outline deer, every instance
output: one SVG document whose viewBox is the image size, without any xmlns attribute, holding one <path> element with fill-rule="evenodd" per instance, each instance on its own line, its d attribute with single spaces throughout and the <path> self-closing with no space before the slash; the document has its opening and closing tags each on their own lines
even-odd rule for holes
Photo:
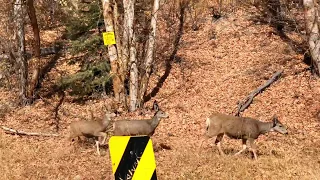
<svg viewBox="0 0 320 180">
<path fill-rule="evenodd" d="M 239 155 L 247 149 L 247 141 L 250 146 L 249 150 L 253 153 L 254 159 L 257 160 L 257 148 L 254 142 L 260 135 L 270 132 L 277 132 L 283 134 L 288 134 L 287 127 L 280 122 L 275 115 L 270 122 L 264 122 L 248 117 L 239 117 L 230 115 L 226 115 L 221 113 L 214 113 L 206 119 L 206 132 L 207 140 L 216 136 L 215 144 L 218 148 L 220 155 L 225 155 L 226 154 L 222 151 L 221 144 L 224 134 L 233 139 L 242 139 L 242 148 L 239 152 L 235 153 L 235 156 Z M 202 144 L 205 140 L 201 141 L 200 149 Z"/>
<path fill-rule="evenodd" d="M 169 115 L 163 111 L 159 109 L 159 107 L 156 101 L 154 101 L 153 108 L 154 111 L 155 109 L 155 113 L 154 115 L 151 119 L 137 120 L 118 120 L 114 122 L 113 131 L 113 135 L 120 136 L 133 136 L 144 135 L 151 136 L 154 134 L 155 130 L 159 124 L 161 119 L 170 117 L 169 116 Z"/>
<path fill-rule="evenodd" d="M 97 154 L 100 156 L 99 144 L 104 144 L 107 136 L 106 131 L 110 123 L 111 119 L 112 118 L 116 116 L 115 113 L 111 113 L 107 112 L 105 115 L 104 119 L 100 119 L 96 121 L 92 120 L 88 121 L 84 120 L 70 123 L 70 129 L 69 140 L 71 140 L 77 137 L 78 137 L 78 139 L 82 136 L 86 137 L 87 138 L 95 138 L 96 142 Z M 98 139 L 102 137 L 103 139 L 101 143 L 100 143 Z"/>
</svg>

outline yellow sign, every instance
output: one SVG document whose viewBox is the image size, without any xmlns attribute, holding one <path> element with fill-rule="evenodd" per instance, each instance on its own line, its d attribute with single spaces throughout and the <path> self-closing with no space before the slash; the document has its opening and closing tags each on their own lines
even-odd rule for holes
<svg viewBox="0 0 320 180">
<path fill-rule="evenodd" d="M 103 37 L 104 45 L 111 45 L 116 44 L 114 32 L 103 32 Z"/>
<path fill-rule="evenodd" d="M 133 137 L 129 136 L 112 136 L 109 141 L 109 148 L 112 165 L 112 169 L 116 180 L 121 179 L 144 180 L 157 180 L 156 173 L 156 164 L 153 149 L 152 142 L 149 136 L 137 136 Z"/>
</svg>

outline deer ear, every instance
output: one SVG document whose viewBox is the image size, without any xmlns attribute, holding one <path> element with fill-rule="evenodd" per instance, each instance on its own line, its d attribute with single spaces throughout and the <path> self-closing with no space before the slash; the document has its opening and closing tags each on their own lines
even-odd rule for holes
<svg viewBox="0 0 320 180">
<path fill-rule="evenodd" d="M 153 108 L 152 109 L 157 112 L 158 110 L 159 112 L 159 106 L 156 100 L 155 100 L 153 104 Z"/>
<path fill-rule="evenodd" d="M 278 122 L 278 117 L 275 115 L 273 115 L 272 119 L 273 123 L 273 127 L 275 127 Z"/>
</svg>

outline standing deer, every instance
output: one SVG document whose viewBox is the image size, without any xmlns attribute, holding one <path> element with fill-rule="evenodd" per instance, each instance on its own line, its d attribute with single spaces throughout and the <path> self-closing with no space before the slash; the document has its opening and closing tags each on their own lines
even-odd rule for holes
<svg viewBox="0 0 320 180">
<path fill-rule="evenodd" d="M 156 101 L 154 101 L 153 106 L 153 110 L 155 110 L 156 111 L 152 119 L 138 120 L 119 120 L 114 122 L 114 127 L 113 134 L 115 135 L 122 136 L 126 136 L 145 135 L 151 136 L 154 134 L 155 130 L 159 124 L 160 120 L 163 118 L 169 118 L 168 114 L 161 110 L 160 110 L 158 105 Z"/>
<path fill-rule="evenodd" d="M 247 149 L 247 141 L 249 142 L 250 148 L 253 154 L 255 159 L 257 160 L 257 151 L 256 146 L 254 142 L 259 136 L 259 135 L 274 131 L 278 132 L 282 134 L 288 134 L 286 126 L 284 126 L 275 116 L 271 122 L 263 122 L 247 117 L 238 117 L 230 115 L 227 115 L 219 113 L 215 113 L 207 118 L 206 123 L 206 134 L 208 138 L 212 138 L 212 137 L 216 136 L 215 144 L 216 144 L 221 155 L 225 155 L 221 148 L 221 142 L 225 133 L 229 137 L 235 139 L 242 139 L 243 146 L 241 150 L 234 155 L 240 154 Z M 203 142 L 201 142 L 200 149 Z"/>
<path fill-rule="evenodd" d="M 83 120 L 83 121 L 72 122 L 70 125 L 70 131 L 69 138 L 70 140 L 75 138 L 78 137 L 83 136 L 87 138 L 92 138 L 92 137 L 96 138 L 96 142 L 97 150 L 98 155 L 100 155 L 99 144 L 100 144 L 99 139 L 99 137 L 103 137 L 101 144 L 104 144 L 106 139 L 107 134 L 105 132 L 110 123 L 111 119 L 112 118 L 116 116 L 114 113 L 106 113 L 104 119 L 101 119 L 97 121 L 90 120 L 92 121 L 87 121 Z"/>
<path fill-rule="evenodd" d="M 152 119 L 138 120 L 119 120 L 114 122 L 114 135 L 122 136 L 126 136 L 145 135 L 151 136 L 154 134 L 155 130 L 159 124 L 159 123 L 162 118 L 166 118 L 170 117 L 164 112 L 160 110 L 158 111 L 157 111 Z"/>
</svg>

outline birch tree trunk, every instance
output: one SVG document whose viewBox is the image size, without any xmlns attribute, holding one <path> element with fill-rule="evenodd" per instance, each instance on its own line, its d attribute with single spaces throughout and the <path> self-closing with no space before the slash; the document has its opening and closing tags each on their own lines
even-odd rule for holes
<svg viewBox="0 0 320 180">
<path fill-rule="evenodd" d="M 134 8 L 135 0 L 123 0 L 124 8 L 124 42 L 123 40 L 124 45 L 123 54 L 123 58 L 126 59 L 125 61 L 129 60 L 130 76 L 130 91 L 129 89 L 130 99 L 129 110 L 131 111 L 135 111 L 137 107 L 137 103 L 138 89 L 139 89 L 138 84 L 138 73 L 136 56 L 135 37 L 134 29 L 133 25 L 134 19 Z"/>
<path fill-rule="evenodd" d="M 305 12 L 306 29 L 308 37 L 309 50 L 311 55 L 311 63 L 312 68 L 317 75 L 320 76 L 320 46 L 319 25 L 319 11 L 317 2 L 313 0 L 303 0 L 303 1 Z"/>
<path fill-rule="evenodd" d="M 128 5 L 131 0 L 123 0 L 124 15 L 123 22 L 123 32 L 122 47 L 122 51 L 121 49 L 122 55 L 122 60 L 124 64 L 124 66 L 127 66 L 129 61 L 129 49 L 130 45 L 129 40 L 129 33 L 130 29 L 129 26 L 129 22 Z M 125 71 L 128 71 L 128 67 L 124 67 Z"/>
<path fill-rule="evenodd" d="M 20 85 L 20 90 L 19 94 L 20 98 L 20 101 L 22 105 L 26 105 L 28 103 L 27 92 L 26 87 L 27 89 L 27 77 L 28 69 L 26 60 L 25 55 L 25 42 L 24 21 L 24 13 L 23 0 L 16 0 L 14 6 L 14 15 L 16 36 L 18 48 L 18 52 L 16 60 L 19 67 Z"/>
<path fill-rule="evenodd" d="M 123 96 L 123 92 L 122 91 L 123 87 L 123 83 L 121 83 L 121 80 L 119 76 L 119 67 L 117 50 L 115 45 L 108 45 L 108 51 L 111 67 L 111 72 L 110 72 L 113 77 L 113 89 L 116 102 L 121 100 L 121 96 Z M 110 0 L 102 0 L 103 9 L 104 23 L 105 21 L 106 31 L 109 32 L 114 32 L 113 18 L 113 14 L 112 7 Z"/>
<path fill-rule="evenodd" d="M 154 56 L 153 58 L 154 52 L 155 41 L 156 35 L 156 26 L 157 16 L 159 8 L 159 0 L 154 0 L 153 13 L 152 12 L 151 25 L 151 29 L 148 40 L 148 44 L 146 53 L 146 57 L 144 65 L 145 67 L 145 73 L 141 79 L 140 93 L 138 94 L 140 95 L 139 100 L 139 104 L 142 105 L 144 104 L 143 100 L 146 93 L 151 72 L 151 67 L 153 62 Z"/>
<path fill-rule="evenodd" d="M 27 0 L 26 2 L 27 6 L 27 10 L 31 23 L 31 24 L 33 31 L 34 37 L 33 52 L 36 58 L 36 68 L 33 72 L 32 77 L 29 84 L 30 86 L 28 97 L 29 98 L 32 100 L 34 100 L 35 96 L 35 90 L 38 85 L 40 74 L 41 65 L 40 62 L 40 34 L 36 16 L 36 14 L 34 6 L 34 1 L 32 0 Z"/>
</svg>

